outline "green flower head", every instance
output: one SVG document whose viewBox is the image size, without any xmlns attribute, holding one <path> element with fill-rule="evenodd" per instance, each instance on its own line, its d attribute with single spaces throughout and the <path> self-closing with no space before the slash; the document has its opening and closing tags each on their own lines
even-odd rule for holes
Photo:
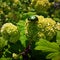
<svg viewBox="0 0 60 60">
<path fill-rule="evenodd" d="M 19 32 L 17 26 L 16 26 L 11 23 L 6 23 L 2 26 L 1 31 L 1 33 L 4 39 L 5 38 L 7 40 L 8 40 L 13 43 L 15 43 L 19 38 Z"/>
<path fill-rule="evenodd" d="M 53 19 L 49 18 L 45 18 L 42 16 L 37 17 L 39 18 L 38 21 L 39 32 L 43 33 L 46 37 L 46 38 L 50 40 L 55 36 L 56 32 L 56 23 Z"/>
<path fill-rule="evenodd" d="M 43 13 L 43 12 L 47 13 L 47 11 L 50 6 L 50 4 L 48 0 L 33 0 L 32 3 L 32 7 L 33 5 L 37 13 Z"/>
</svg>

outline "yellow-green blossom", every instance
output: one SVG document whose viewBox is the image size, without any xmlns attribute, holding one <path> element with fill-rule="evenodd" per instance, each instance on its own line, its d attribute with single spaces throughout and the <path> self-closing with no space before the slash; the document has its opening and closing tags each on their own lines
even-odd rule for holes
<svg viewBox="0 0 60 60">
<path fill-rule="evenodd" d="M 43 16 L 39 16 L 38 22 L 39 32 L 43 32 L 47 39 L 50 40 L 53 38 L 56 33 L 56 23 L 53 19 L 49 18 L 44 18 Z M 39 36 L 40 36 L 40 35 L 39 34 Z"/>
<path fill-rule="evenodd" d="M 47 13 L 47 11 L 50 6 L 50 4 L 48 0 L 33 0 L 32 2 L 32 6 L 34 6 L 34 8 L 35 8 L 37 13 L 44 13 L 42 12 Z"/>
<path fill-rule="evenodd" d="M 8 40 L 13 43 L 15 43 L 19 38 L 19 32 L 17 26 L 16 26 L 11 23 L 6 23 L 2 26 L 1 31 L 1 33 L 4 39 L 5 38 L 7 40 Z"/>
<path fill-rule="evenodd" d="M 13 53 L 12 56 L 14 59 L 18 59 L 19 56 L 15 53 Z"/>
</svg>

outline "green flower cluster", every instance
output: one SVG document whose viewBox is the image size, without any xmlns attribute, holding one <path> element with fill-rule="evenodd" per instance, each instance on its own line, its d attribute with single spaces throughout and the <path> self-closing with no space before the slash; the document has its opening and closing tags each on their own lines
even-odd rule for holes
<svg viewBox="0 0 60 60">
<path fill-rule="evenodd" d="M 38 22 L 39 32 L 40 33 L 38 33 L 40 37 L 43 37 L 49 40 L 50 40 L 55 36 L 56 32 L 56 23 L 53 19 L 49 18 L 45 18 L 42 16 L 37 17 L 39 18 Z"/>
<path fill-rule="evenodd" d="M 7 40 L 13 43 L 17 42 L 17 40 L 18 40 L 20 35 L 18 30 L 17 26 L 16 26 L 11 23 L 6 23 L 2 26 L 1 31 L 2 37 Z"/>
<path fill-rule="evenodd" d="M 50 4 L 48 0 L 32 0 L 32 7 L 33 5 L 37 13 L 44 13 L 42 12 L 47 13 L 47 11 L 50 6 Z M 39 10 L 39 11 L 38 12 L 38 10 Z"/>
</svg>

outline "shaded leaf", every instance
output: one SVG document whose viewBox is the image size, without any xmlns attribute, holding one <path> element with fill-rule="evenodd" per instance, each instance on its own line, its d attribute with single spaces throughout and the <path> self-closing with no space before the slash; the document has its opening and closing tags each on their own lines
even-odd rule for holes
<svg viewBox="0 0 60 60">
<path fill-rule="evenodd" d="M 60 46 L 60 31 L 57 31 L 57 35 L 56 40 L 57 38 L 57 42 Z"/>
<path fill-rule="evenodd" d="M 56 53 L 51 53 L 46 56 L 47 59 L 52 59 L 60 54 L 58 53 L 60 52 L 54 52 Z"/>
<path fill-rule="evenodd" d="M 13 60 L 10 58 L 0 58 L 0 60 Z"/>
<path fill-rule="evenodd" d="M 54 57 L 53 56 L 52 60 L 60 60 L 60 55 L 58 55 Z"/>
</svg>

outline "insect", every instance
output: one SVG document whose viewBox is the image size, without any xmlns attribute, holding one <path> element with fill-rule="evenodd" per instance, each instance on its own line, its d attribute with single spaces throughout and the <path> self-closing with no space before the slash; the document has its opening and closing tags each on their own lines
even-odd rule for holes
<svg viewBox="0 0 60 60">
<path fill-rule="evenodd" d="M 38 19 L 39 18 L 35 16 L 32 16 L 28 17 L 28 20 L 31 21 L 37 21 Z"/>
</svg>

